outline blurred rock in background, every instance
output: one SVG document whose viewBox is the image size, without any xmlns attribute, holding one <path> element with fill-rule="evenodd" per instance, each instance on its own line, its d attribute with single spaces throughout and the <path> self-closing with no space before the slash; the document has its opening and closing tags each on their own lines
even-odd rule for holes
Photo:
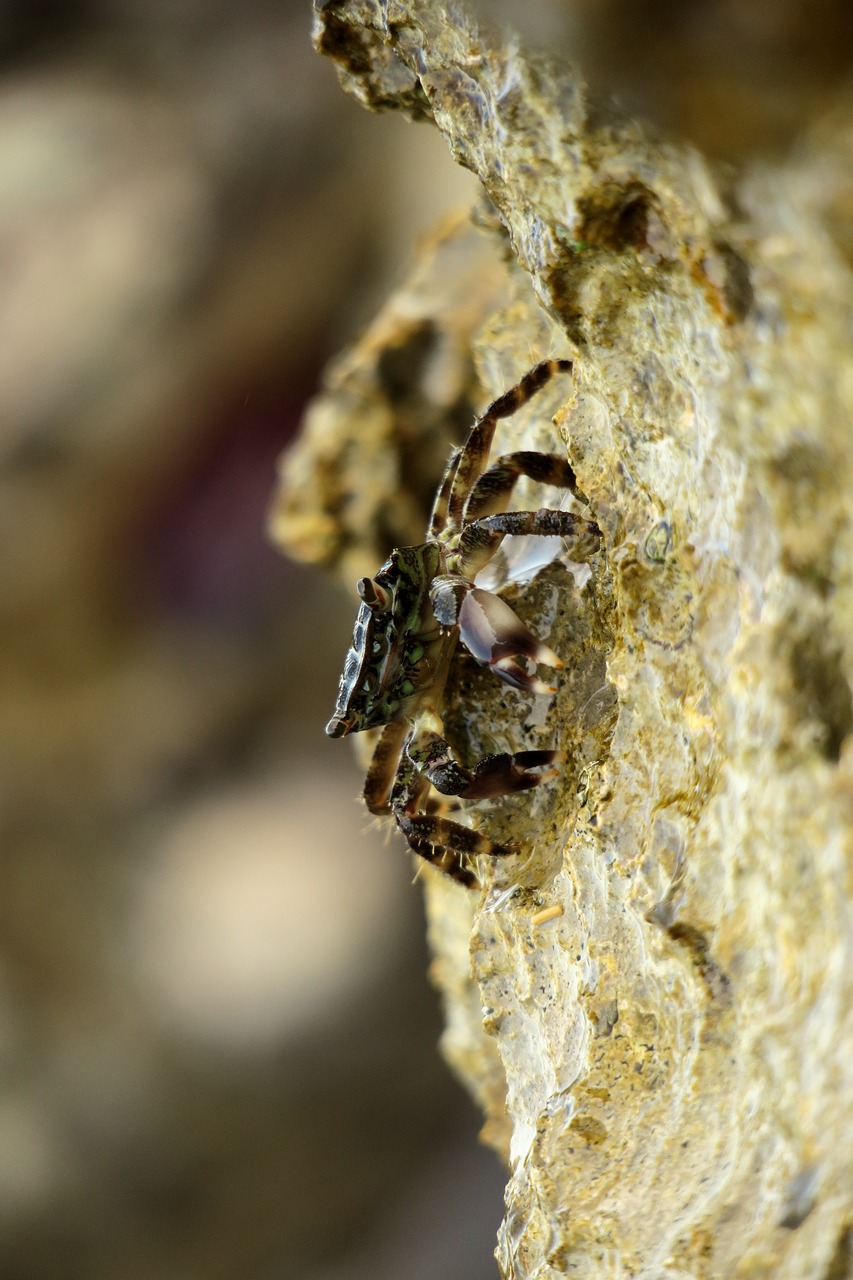
<svg viewBox="0 0 853 1280">
<path fill-rule="evenodd" d="M 323 739 L 354 604 L 274 553 L 263 535 L 275 464 L 328 357 L 362 324 L 409 259 L 412 238 L 475 194 L 429 130 L 359 112 L 309 45 L 309 1 L 91 0 L 4 4 L 0 90 L 0 716 L 0 1060 L 0 1274 L 17 1280 L 297 1276 L 319 1280 L 488 1277 L 504 1176 L 476 1141 L 478 1118 L 435 1054 L 440 1017 L 426 985 L 421 906 L 398 842 L 370 829 L 355 800 L 361 779 L 346 747 Z M 499 11 L 592 68 L 596 81 L 722 156 L 789 146 L 797 129 L 830 103 L 853 47 L 846 5 L 792 0 L 774 7 L 670 0 L 641 23 L 629 5 L 549 2 L 535 12 Z"/>
</svg>

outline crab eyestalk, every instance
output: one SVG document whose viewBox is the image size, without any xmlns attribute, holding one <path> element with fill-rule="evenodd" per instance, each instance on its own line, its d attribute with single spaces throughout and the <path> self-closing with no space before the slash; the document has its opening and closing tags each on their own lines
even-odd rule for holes
<svg viewBox="0 0 853 1280">
<path fill-rule="evenodd" d="M 374 580 L 368 577 L 364 577 L 357 582 L 357 592 L 361 599 L 372 611 L 377 613 L 387 611 L 392 602 L 392 595 Z"/>
</svg>

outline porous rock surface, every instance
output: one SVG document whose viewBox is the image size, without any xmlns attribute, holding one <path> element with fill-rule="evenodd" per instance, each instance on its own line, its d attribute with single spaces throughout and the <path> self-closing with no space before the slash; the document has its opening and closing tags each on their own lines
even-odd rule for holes
<svg viewBox="0 0 853 1280">
<path fill-rule="evenodd" d="M 510 1177 L 497 1254 L 502 1275 L 517 1280 L 611 1277 L 840 1279 L 853 1273 L 853 702 L 853 536 L 849 517 L 853 452 L 853 278 L 837 223 L 850 202 L 850 125 L 840 120 L 785 170 L 756 169 L 725 185 L 695 153 L 656 141 L 589 98 L 571 67 L 523 52 L 510 37 L 484 32 L 456 5 L 358 0 L 318 6 L 316 44 L 337 61 L 344 85 L 367 105 L 433 120 L 484 187 L 479 233 L 457 227 L 428 251 L 434 350 L 472 351 L 483 404 L 545 355 L 571 355 L 575 373 L 500 427 L 495 448 L 566 448 L 604 539 L 588 569 L 557 558 L 527 585 L 509 584 L 506 598 L 568 663 L 552 703 L 510 691 L 461 656 L 442 709 L 449 736 L 463 756 L 558 742 L 568 757 L 557 784 L 480 808 L 474 819 L 495 839 L 518 841 L 525 854 L 481 867 L 483 894 L 467 894 L 437 874 L 425 875 L 436 976 L 447 1005 L 446 1054 L 486 1110 L 486 1136 L 508 1157 Z M 390 401 L 376 352 L 392 341 L 394 302 L 332 380 L 298 453 L 287 462 L 276 531 L 306 558 L 354 567 L 338 548 L 377 541 L 375 514 L 336 544 L 328 529 L 345 523 L 340 491 L 327 507 L 317 483 L 317 538 L 303 516 L 293 540 L 293 481 L 332 456 L 326 431 L 357 453 Z M 483 288 L 464 314 L 434 302 L 457 294 L 459 244 L 488 259 Z M 362 483 L 376 514 L 394 489 L 373 467 Z M 353 413 L 352 387 L 367 371 L 374 411 Z"/>
</svg>

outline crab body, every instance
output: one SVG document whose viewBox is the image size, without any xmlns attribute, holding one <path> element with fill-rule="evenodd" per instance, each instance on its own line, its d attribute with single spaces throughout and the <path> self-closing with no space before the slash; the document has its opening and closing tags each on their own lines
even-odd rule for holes
<svg viewBox="0 0 853 1280">
<path fill-rule="evenodd" d="M 395 550 L 373 579 L 362 579 L 357 586 L 362 597 L 354 628 L 352 644 L 345 661 L 334 714 L 325 731 L 335 738 L 354 731 L 385 725 L 397 717 L 406 715 L 416 697 L 435 683 L 441 651 L 448 643 L 435 618 L 430 601 L 430 587 L 441 563 L 442 549 L 436 541 Z"/>
<path fill-rule="evenodd" d="M 450 664 L 458 640 L 480 662 L 513 687 L 536 693 L 554 692 L 529 669 L 535 663 L 561 668 L 562 660 L 529 631 L 503 599 L 475 585 L 475 579 L 508 534 L 557 535 L 571 542 L 575 558 L 586 558 L 598 548 L 601 534 L 592 520 L 561 510 L 507 512 L 505 508 L 519 475 L 567 488 L 583 503 L 569 462 L 555 455 L 530 452 L 507 453 L 487 467 L 496 422 L 516 411 L 557 372 L 571 370 L 571 362 L 551 359 L 534 367 L 517 385 L 493 402 L 474 424 L 463 447 L 453 454 L 436 496 L 426 543 L 394 550 L 374 578 L 362 578 L 357 586 L 361 600 L 332 718 L 325 730 L 332 737 L 382 727 L 365 783 L 364 798 L 371 813 L 393 815 L 413 851 L 467 886 L 478 883 L 468 859 L 479 854 L 503 855 L 516 851 L 442 815 L 440 795 L 479 800 L 528 789 L 556 777 L 557 750 L 527 751 L 486 756 L 471 770 L 461 764 L 444 737 L 439 708 Z"/>
</svg>

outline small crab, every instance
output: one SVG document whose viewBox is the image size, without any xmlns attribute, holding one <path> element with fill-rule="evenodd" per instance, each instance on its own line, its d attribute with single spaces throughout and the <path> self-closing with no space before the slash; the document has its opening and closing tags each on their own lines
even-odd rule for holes
<svg viewBox="0 0 853 1280">
<path fill-rule="evenodd" d="M 561 658 L 533 635 L 500 597 L 476 586 L 474 580 L 507 535 L 559 536 L 571 540 L 575 557 L 586 558 L 597 549 L 601 535 L 595 522 L 563 510 L 505 511 L 516 480 L 521 476 L 567 489 L 584 504 L 571 465 L 558 455 L 513 451 L 487 466 L 497 421 L 513 414 L 557 373 L 572 371 L 570 360 L 547 360 L 536 365 L 514 387 L 492 402 L 472 427 L 463 448 L 454 451 L 436 495 L 425 543 L 394 550 L 374 578 L 364 578 L 356 585 L 361 601 L 333 715 L 325 730 L 332 738 L 382 726 L 362 792 L 369 811 L 378 815 L 392 814 L 414 852 L 469 888 L 479 883 L 468 862 L 472 855 L 506 855 L 517 851 L 442 815 L 434 793 L 475 801 L 529 789 L 557 776 L 558 751 L 532 750 L 484 756 L 473 768 L 464 768 L 445 739 L 438 709 L 457 641 L 508 685 L 535 693 L 553 693 L 521 660 L 561 668 Z"/>
</svg>

